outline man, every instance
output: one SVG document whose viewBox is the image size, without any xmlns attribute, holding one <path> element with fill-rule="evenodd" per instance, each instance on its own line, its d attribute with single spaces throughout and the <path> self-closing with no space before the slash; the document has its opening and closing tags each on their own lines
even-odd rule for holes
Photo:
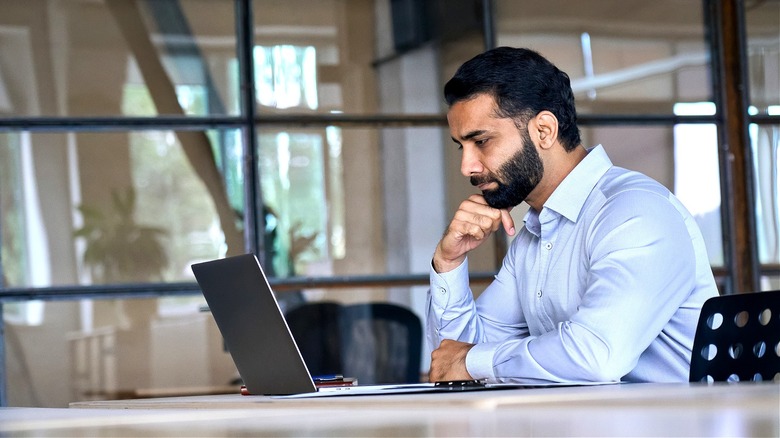
<svg viewBox="0 0 780 438">
<path fill-rule="evenodd" d="M 462 150 L 461 173 L 483 192 L 463 201 L 434 252 L 428 303 L 427 337 L 432 348 L 430 381 L 479 379 L 494 382 L 572 382 L 605 381 L 660 382 L 687 381 L 695 327 L 704 300 L 718 294 L 701 234 L 691 215 L 666 188 L 646 176 L 613 166 L 601 145 L 588 150 L 582 147 L 569 77 L 535 51 L 505 47 L 485 52 L 464 64 L 444 88 L 451 136 Z M 500 226 L 515 237 L 497 276 L 475 302 L 468 286 L 467 254 L 487 240 Z M 509 211 L 524 200 L 530 207 L 518 232 Z"/>
</svg>

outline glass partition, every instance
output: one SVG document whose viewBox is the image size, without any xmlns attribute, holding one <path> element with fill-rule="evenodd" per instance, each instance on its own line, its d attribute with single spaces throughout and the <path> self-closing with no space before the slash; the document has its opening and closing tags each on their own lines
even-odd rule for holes
<svg viewBox="0 0 780 438">
<path fill-rule="evenodd" d="M 164 299 L 126 299 L 67 301 L 48 301 L 40 304 L 40 319 L 33 325 L 28 321 L 6 317 L 6 363 L 9 406 L 66 406 L 70 402 L 82 400 L 116 399 L 188 394 L 195 388 L 209 388 L 209 392 L 237 393 L 237 373 L 212 317 L 204 312 L 172 313 L 172 305 Z"/>
<path fill-rule="evenodd" d="M 758 239 L 757 245 L 759 260 L 762 264 L 780 265 L 780 125 L 765 125 L 751 124 L 749 130 L 754 159 L 753 168 L 755 179 L 756 200 L 755 209 L 757 235 Z"/>
<path fill-rule="evenodd" d="M 232 0 L 144 1 L 37 1 L 11 0 L 3 2 L 3 13 L 0 17 L 0 59 L 13 60 L 4 63 L 0 79 L 0 114 L 12 116 L 107 116 L 134 115 L 135 110 L 122 101 L 129 89 L 147 95 L 143 115 L 225 115 L 238 113 L 238 86 L 236 65 L 235 9 Z"/>
<path fill-rule="evenodd" d="M 751 117 L 780 117 L 780 2 L 767 1 L 765 2 L 751 2 L 745 5 L 745 19 L 747 46 L 746 54 L 749 77 L 749 113 Z M 762 265 L 772 265 L 776 268 L 780 263 L 780 183 L 778 179 L 780 168 L 780 124 L 775 120 L 770 123 L 752 123 L 748 129 L 754 159 L 753 166 L 756 195 L 755 215 L 758 241 L 757 246 L 759 260 Z M 773 277 L 764 277 L 761 282 L 773 284 L 778 287 L 776 282 L 769 281 Z"/>
<path fill-rule="evenodd" d="M 445 168 L 444 139 L 449 140 L 445 128 L 436 127 L 364 129 L 353 127 L 335 127 L 290 129 L 267 126 L 259 130 L 259 161 L 261 188 L 268 229 L 273 229 L 274 267 L 277 276 L 326 276 L 384 274 L 427 274 L 429 260 L 397 264 L 413 247 L 422 246 L 428 260 L 445 226 L 446 191 L 441 176 Z"/>
<path fill-rule="evenodd" d="M 255 47 L 254 52 L 255 84 L 257 91 L 256 105 L 260 114 L 367 114 L 378 113 L 391 114 L 420 113 L 420 108 L 387 105 L 397 98 L 398 89 L 425 86 L 431 77 L 437 79 L 439 59 L 426 57 L 425 53 L 441 52 L 459 64 L 479 52 L 484 46 L 482 36 L 481 2 L 477 0 L 451 0 L 444 2 L 349 0 L 326 0 L 322 1 L 294 0 L 286 1 L 254 0 Z M 381 90 L 386 88 L 385 79 L 399 86 L 392 94 L 381 95 Z M 399 66 L 416 61 L 416 72 L 398 70 Z M 476 51 L 465 51 L 459 46 L 477 40 Z M 396 75 L 392 78 L 386 75 L 391 71 Z M 438 105 L 433 112 L 442 112 Z M 436 103 L 443 100 L 437 95 Z"/>
<path fill-rule="evenodd" d="M 577 101 L 578 112 L 582 114 L 672 114 L 674 105 L 679 101 L 712 101 L 711 92 L 709 50 L 705 40 L 701 2 L 669 0 L 647 2 L 640 0 L 600 0 L 574 3 L 559 0 L 540 3 L 527 0 L 498 0 L 496 4 L 497 45 L 529 47 L 542 53 L 570 76 Z"/>
<path fill-rule="evenodd" d="M 192 281 L 189 263 L 243 251 L 241 220 L 243 208 L 243 178 L 241 168 L 241 143 L 238 130 L 186 131 L 150 131 L 124 132 L 33 133 L 24 131 L 0 134 L 0 152 L 5 170 L 0 191 L 4 214 L 2 247 L 5 287 L 39 287 L 43 286 Z"/>
<path fill-rule="evenodd" d="M 780 2 L 774 1 L 761 1 L 759 2 L 748 2 L 745 6 L 745 13 L 747 40 L 747 67 L 749 75 L 749 84 L 750 88 L 749 101 L 754 114 L 771 115 L 780 115 Z"/>
</svg>

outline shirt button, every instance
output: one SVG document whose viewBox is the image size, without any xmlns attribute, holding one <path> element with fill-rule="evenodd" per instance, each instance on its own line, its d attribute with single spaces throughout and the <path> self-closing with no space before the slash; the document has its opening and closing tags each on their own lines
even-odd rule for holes
<svg viewBox="0 0 780 438">
<path fill-rule="evenodd" d="M 537 297 L 541 298 L 543 294 L 542 290 L 539 290 L 537 293 Z"/>
<path fill-rule="evenodd" d="M 545 245 L 545 247 L 547 250 L 551 250 L 553 246 L 551 242 L 547 242 Z"/>
<path fill-rule="evenodd" d="M 440 288 L 439 291 L 441 295 L 442 293 L 442 295 L 446 293 L 446 289 L 444 288 Z"/>
</svg>

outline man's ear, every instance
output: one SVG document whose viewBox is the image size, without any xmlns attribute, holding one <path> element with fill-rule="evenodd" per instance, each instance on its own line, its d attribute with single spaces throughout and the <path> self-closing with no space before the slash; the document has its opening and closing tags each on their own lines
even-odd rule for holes
<svg viewBox="0 0 780 438">
<path fill-rule="evenodd" d="M 531 134 L 539 142 L 539 146 L 543 149 L 549 149 L 557 142 L 558 136 L 558 124 L 557 117 L 549 111 L 544 110 L 537 114 L 534 118 Z"/>
</svg>

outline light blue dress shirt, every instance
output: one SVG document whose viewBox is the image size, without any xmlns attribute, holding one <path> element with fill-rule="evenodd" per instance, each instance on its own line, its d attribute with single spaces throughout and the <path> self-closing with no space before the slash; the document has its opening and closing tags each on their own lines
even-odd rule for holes
<svg viewBox="0 0 780 438">
<path fill-rule="evenodd" d="M 600 144 L 568 175 L 543 206 L 541 213 L 530 209 L 495 279 L 475 301 L 469 286 L 467 260 L 456 269 L 439 275 L 431 268 L 426 327 L 429 347 L 436 348 L 443 338 L 478 344 L 467 354 L 466 365 L 472 377 L 493 382 L 584 382 L 592 381 L 671 382 L 687 381 L 695 328 L 703 301 L 718 294 L 702 236 L 692 216 L 666 188 L 643 174 L 613 166 Z"/>
</svg>

